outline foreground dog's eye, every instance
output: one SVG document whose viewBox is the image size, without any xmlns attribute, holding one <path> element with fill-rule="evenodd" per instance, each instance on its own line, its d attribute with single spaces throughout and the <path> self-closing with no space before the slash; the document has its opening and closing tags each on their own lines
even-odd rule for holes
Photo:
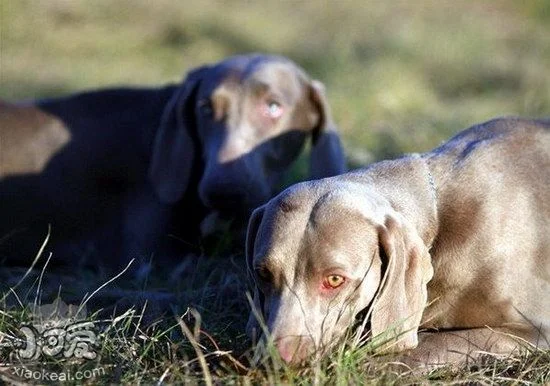
<svg viewBox="0 0 550 386">
<path fill-rule="evenodd" d="M 267 102 L 264 108 L 265 108 L 265 115 L 273 119 L 277 119 L 282 115 L 283 111 L 283 107 L 278 102 L 272 101 L 268 101 L 270 102 Z"/>
<path fill-rule="evenodd" d="M 256 276 L 259 280 L 259 281 L 264 283 L 268 283 L 272 281 L 272 275 L 270 271 L 267 268 L 263 267 L 259 267 L 255 269 Z"/>
<path fill-rule="evenodd" d="M 326 277 L 325 278 L 323 284 L 324 288 L 332 288 L 332 289 L 340 287 L 345 281 L 344 277 L 340 275 L 330 275 Z"/>
</svg>

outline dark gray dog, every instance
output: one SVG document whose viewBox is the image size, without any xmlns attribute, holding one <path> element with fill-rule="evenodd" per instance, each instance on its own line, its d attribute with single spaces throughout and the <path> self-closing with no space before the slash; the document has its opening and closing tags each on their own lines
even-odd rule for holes
<svg viewBox="0 0 550 386">
<path fill-rule="evenodd" d="M 94 91 L 27 105 L 0 104 L 0 258 L 10 261 L 28 261 L 36 252 L 46 232 L 46 224 L 51 224 L 55 259 L 74 259 L 89 256 L 120 262 L 120 258 L 147 258 L 169 234 L 177 235 L 171 242 L 183 246 L 196 245 L 200 231 L 198 225 L 210 214 L 244 223 L 251 211 L 275 194 L 282 178 L 302 150 L 307 138 L 311 138 L 311 178 L 319 178 L 339 174 L 345 170 L 345 162 L 339 138 L 332 121 L 322 85 L 309 79 L 303 70 L 286 58 L 262 55 L 234 56 L 213 65 L 197 68 L 189 73 L 183 84 L 151 89 L 120 88 Z M 37 224 L 40 233 L 29 232 Z"/>
</svg>

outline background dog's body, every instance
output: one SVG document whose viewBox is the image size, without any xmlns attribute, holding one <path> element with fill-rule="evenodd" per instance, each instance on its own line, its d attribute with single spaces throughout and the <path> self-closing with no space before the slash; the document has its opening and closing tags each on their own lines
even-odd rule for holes
<svg viewBox="0 0 550 386">
<path fill-rule="evenodd" d="M 70 133 L 61 121 L 31 105 L 18 105 L 5 102 L 0 100 L 0 178 L 10 175 L 41 172 L 52 156 L 70 140 Z"/>
<path fill-rule="evenodd" d="M 67 260 L 76 265 L 82 258 L 89 265 L 99 257 L 124 264 L 117 256 L 134 252 L 137 258 L 140 252 L 150 254 L 152 245 L 161 234 L 175 233 L 188 242 L 195 242 L 198 235 L 196 226 L 207 210 L 199 201 L 196 189 L 189 189 L 178 204 L 162 203 L 157 197 L 147 176 L 154 139 L 162 114 L 178 85 L 164 88 L 108 89 L 81 93 L 63 98 L 40 101 L 33 105 L 11 106 L 12 111 L 16 111 L 19 119 L 11 125 L 0 126 L 2 145 L 0 157 L 2 165 L 2 178 L 0 182 L 1 212 L 2 216 L 0 232 L 3 238 L 0 248 L 7 263 L 28 263 L 38 250 L 47 233 L 47 223 L 52 225 L 51 246 L 54 252 L 54 261 Z M 195 171 L 190 186 L 198 185 L 200 166 L 184 165 Z M 45 136 L 54 146 L 35 146 L 37 139 Z M 33 153 L 40 162 L 29 163 L 28 153 Z"/>
<path fill-rule="evenodd" d="M 262 313 L 282 358 L 290 362 L 300 362 L 316 348 L 321 353 L 338 340 L 360 311 L 368 311 L 371 332 L 383 343 L 379 350 L 406 352 L 403 360 L 410 363 L 437 364 L 463 360 L 480 352 L 509 353 L 521 344 L 511 334 L 540 347 L 550 346 L 550 175 L 550 122 L 508 118 L 494 120 L 465 131 L 433 151 L 425 154 L 375 164 L 366 169 L 331 178 L 295 185 L 255 211 L 250 220 L 247 244 L 247 260 L 256 282 L 255 304 Z M 258 326 L 252 313 L 248 327 L 250 334 Z M 425 327 L 437 332 L 421 332 Z"/>
<path fill-rule="evenodd" d="M 314 177 L 337 174 L 346 168 L 343 153 L 321 85 L 309 79 L 302 69 L 286 58 L 262 55 L 234 56 L 214 65 L 201 67 L 190 72 L 183 84 L 161 88 L 109 89 L 89 92 L 19 106 L 7 104 L 0 105 L 0 136 L 2 143 L 0 173 L 0 233 L 3 260 L 28 262 L 37 251 L 46 233 L 46 224 L 51 223 L 54 259 L 76 261 L 83 259 L 95 266 L 102 260 L 122 265 L 132 257 L 147 260 L 162 241 L 182 250 L 198 247 L 199 224 L 207 213 L 215 213 L 236 220 L 237 227 L 245 221 L 252 209 L 272 196 L 309 137 L 313 139 L 311 172 Z M 28 153 L 36 153 L 36 160 L 29 160 Z M 39 229 L 38 235 L 25 229 Z M 170 232 L 177 237 L 168 239 Z"/>
</svg>

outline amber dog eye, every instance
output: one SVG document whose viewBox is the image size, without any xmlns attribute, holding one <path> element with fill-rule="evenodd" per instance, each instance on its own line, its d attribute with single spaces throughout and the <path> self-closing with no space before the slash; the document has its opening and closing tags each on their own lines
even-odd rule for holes
<svg viewBox="0 0 550 386">
<path fill-rule="evenodd" d="M 344 277 L 340 275 L 330 275 L 326 277 L 325 278 L 323 284 L 325 288 L 332 288 L 332 289 L 340 287 L 345 281 Z"/>
</svg>

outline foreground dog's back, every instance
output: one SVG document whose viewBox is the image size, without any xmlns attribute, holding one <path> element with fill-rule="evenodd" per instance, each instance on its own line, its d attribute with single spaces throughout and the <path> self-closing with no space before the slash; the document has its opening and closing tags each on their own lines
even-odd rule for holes
<svg viewBox="0 0 550 386">
<path fill-rule="evenodd" d="M 367 168 L 335 177 L 295 185 L 255 211 L 250 220 L 247 243 L 247 260 L 256 283 L 255 302 L 283 359 L 293 363 L 300 362 L 313 352 L 323 353 L 341 338 L 362 310 L 368 316 L 371 333 L 381 343 L 379 350 L 405 352 L 403 360 L 410 363 L 439 364 L 464 360 L 485 351 L 508 354 L 517 348 L 521 339 L 540 347 L 550 347 L 550 167 L 550 122 L 503 117 L 466 130 L 431 152 L 378 163 Z M 249 334 L 258 328 L 252 313 L 248 325 Z"/>
<path fill-rule="evenodd" d="M 425 325 L 441 328 L 496 326 L 504 320 L 508 323 L 532 324 L 550 334 L 550 297 L 543 294 L 550 294 L 550 122 L 508 118 L 494 120 L 467 130 L 432 152 L 426 159 L 437 182 L 437 208 L 439 220 L 438 231 L 431 252 L 435 274 L 428 286 L 429 298 L 433 303 L 424 314 Z M 538 299 L 533 299 L 533 294 L 539 294 Z"/>
</svg>

